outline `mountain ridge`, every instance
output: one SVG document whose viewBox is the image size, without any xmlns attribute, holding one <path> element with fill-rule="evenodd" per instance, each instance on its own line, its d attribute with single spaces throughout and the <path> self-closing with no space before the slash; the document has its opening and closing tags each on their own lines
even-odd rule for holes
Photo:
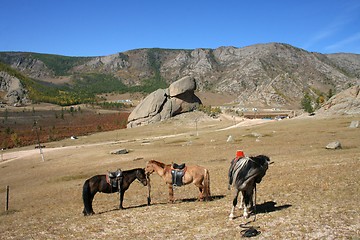
<svg viewBox="0 0 360 240">
<path fill-rule="evenodd" d="M 0 52 L 0 61 L 34 79 L 60 84 L 66 83 L 71 85 L 75 80 L 81 81 L 83 74 L 95 73 L 100 75 L 98 81 L 101 81 L 101 76 L 109 75 L 128 86 L 140 86 L 146 79 L 153 79 L 166 82 L 168 85 L 185 76 L 195 77 L 199 92 L 207 91 L 223 93 L 235 96 L 233 103 L 246 106 L 267 106 L 276 107 L 293 106 L 298 107 L 305 93 L 310 95 L 315 103 L 322 96 L 326 96 L 329 91 L 339 92 L 351 86 L 360 84 L 360 55 L 348 53 L 322 54 L 308 51 L 283 43 L 265 43 L 240 48 L 223 46 L 215 49 L 204 48 L 190 49 L 170 49 L 150 48 L 136 49 L 104 56 L 88 57 L 71 57 L 47 54 L 12 52 Z"/>
</svg>

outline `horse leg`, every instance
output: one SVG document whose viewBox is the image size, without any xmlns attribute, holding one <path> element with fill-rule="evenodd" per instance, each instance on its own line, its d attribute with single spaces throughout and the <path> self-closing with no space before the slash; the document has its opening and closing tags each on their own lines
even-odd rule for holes
<svg viewBox="0 0 360 240">
<path fill-rule="evenodd" d="M 252 189 L 243 192 L 244 202 L 244 216 L 245 218 L 249 218 L 252 211 L 253 203 L 253 188 L 250 188 Z"/>
<path fill-rule="evenodd" d="M 123 200 L 125 191 L 122 190 L 120 193 L 120 198 L 119 209 L 124 209 L 123 206 Z"/>
<path fill-rule="evenodd" d="M 204 194 L 203 194 L 205 189 L 204 185 L 203 185 L 200 183 L 195 183 L 195 184 L 199 189 L 199 194 L 198 201 L 203 201 L 204 199 Z"/>
<path fill-rule="evenodd" d="M 84 216 L 95 214 L 93 210 L 92 204 L 94 197 L 96 193 L 96 190 L 94 193 L 90 188 L 90 186 L 88 181 L 87 180 L 84 184 L 83 188 L 83 192 L 82 194 L 84 206 L 83 212 Z"/>
<path fill-rule="evenodd" d="M 94 197 L 96 193 L 93 194 L 92 192 L 90 199 L 90 203 L 89 201 L 90 207 L 89 205 L 90 209 L 89 208 L 90 212 L 89 210 L 88 215 L 92 215 L 96 213 L 93 211 L 93 203 L 92 205 Z"/>
<path fill-rule="evenodd" d="M 233 204 L 230 215 L 229 214 L 229 218 L 230 220 L 234 219 L 235 207 L 236 209 L 238 194 L 239 194 L 239 190 L 237 188 L 235 194 L 233 201 Z"/>
<path fill-rule="evenodd" d="M 240 209 L 244 209 L 245 205 L 244 204 L 244 198 L 242 193 L 240 196 L 241 198 L 240 203 L 238 207 Z"/>
<path fill-rule="evenodd" d="M 83 212 L 84 216 L 96 214 L 95 213 L 93 210 L 92 204 L 94 196 L 95 195 L 92 195 L 90 196 L 85 200 L 87 202 L 84 202 L 84 207 Z"/>
<path fill-rule="evenodd" d="M 169 185 L 168 183 L 169 197 L 169 201 L 170 203 L 174 203 L 175 201 L 173 189 L 173 187 L 171 183 Z"/>
</svg>

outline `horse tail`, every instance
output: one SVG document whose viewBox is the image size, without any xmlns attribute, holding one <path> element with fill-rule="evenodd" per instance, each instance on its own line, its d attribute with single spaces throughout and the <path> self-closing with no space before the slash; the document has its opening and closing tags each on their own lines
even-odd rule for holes
<svg viewBox="0 0 360 240">
<path fill-rule="evenodd" d="M 92 205 L 92 199 L 90 186 L 89 179 L 85 181 L 83 187 L 82 195 L 84 207 L 83 214 L 86 215 L 84 216 L 93 214 Z"/>
<path fill-rule="evenodd" d="M 205 198 L 205 200 L 210 200 L 211 196 L 210 189 L 210 177 L 209 172 L 206 168 L 205 170 L 204 179 L 204 190 L 203 194 Z"/>
<path fill-rule="evenodd" d="M 232 189 L 231 188 L 231 186 L 233 182 L 233 174 L 234 174 L 233 172 L 235 163 L 235 159 L 234 158 L 231 162 L 228 173 L 228 181 L 229 179 L 228 186 L 228 190 Z"/>
</svg>

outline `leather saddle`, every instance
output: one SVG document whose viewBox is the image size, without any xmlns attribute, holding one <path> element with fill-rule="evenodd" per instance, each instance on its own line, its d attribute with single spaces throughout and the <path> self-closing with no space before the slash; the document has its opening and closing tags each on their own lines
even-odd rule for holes
<svg viewBox="0 0 360 240">
<path fill-rule="evenodd" d="M 174 169 L 176 169 L 181 170 L 185 168 L 185 163 L 180 164 L 174 163 L 172 165 L 173 170 Z"/>
<path fill-rule="evenodd" d="M 118 182 L 122 177 L 123 176 L 122 171 L 121 169 L 117 169 L 116 171 L 112 172 L 108 171 L 108 173 L 106 175 L 106 179 L 107 183 L 111 185 L 113 187 L 118 187 Z"/>
<path fill-rule="evenodd" d="M 171 171 L 172 177 L 172 185 L 175 186 L 182 186 L 183 184 L 183 180 L 182 180 L 184 175 L 186 171 L 186 168 L 185 163 L 181 164 L 178 164 L 174 163 L 173 162 Z"/>
</svg>

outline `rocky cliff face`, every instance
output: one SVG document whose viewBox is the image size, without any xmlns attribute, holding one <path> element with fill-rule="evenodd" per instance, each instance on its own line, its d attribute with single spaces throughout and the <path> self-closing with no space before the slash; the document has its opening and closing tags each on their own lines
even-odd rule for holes
<svg viewBox="0 0 360 240">
<path fill-rule="evenodd" d="M 317 114 L 322 115 L 338 115 L 336 114 L 345 115 L 351 115 L 360 114 L 360 86 L 358 85 L 349 88 L 335 95 L 326 102 L 317 112 Z"/>
<path fill-rule="evenodd" d="M 0 71 L 0 92 L 3 92 L 5 96 L 4 97 L 5 102 L 10 105 L 28 103 L 29 101 L 27 94 L 27 91 L 23 86 L 18 78 L 12 76 L 5 72 Z"/>
<path fill-rule="evenodd" d="M 170 84 L 185 76 L 192 76 L 196 81 L 198 91 L 208 91 L 226 93 L 235 95 L 233 102 L 243 105 L 280 107 L 289 105 L 294 106 L 299 106 L 302 97 L 306 91 L 315 98 L 321 94 L 327 93 L 330 89 L 336 93 L 354 85 L 360 85 L 360 55 L 354 54 L 328 54 L 312 53 L 286 44 L 270 43 L 254 45 L 242 48 L 228 47 L 220 47 L 216 49 L 173 50 L 165 49 L 139 49 L 111 55 L 89 58 L 68 70 L 68 74 L 92 72 L 110 74 L 120 79 L 127 85 L 138 85 L 142 80 L 158 74 Z M 44 62 L 25 54 L 0 53 L 0 60 L 22 72 L 38 79 L 45 80 L 51 78 L 55 79 L 60 76 L 55 76 L 53 71 Z"/>
</svg>

